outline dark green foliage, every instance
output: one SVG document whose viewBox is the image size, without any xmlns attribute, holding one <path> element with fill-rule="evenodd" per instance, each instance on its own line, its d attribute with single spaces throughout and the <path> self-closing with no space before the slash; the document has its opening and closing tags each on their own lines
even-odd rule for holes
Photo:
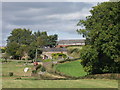
<svg viewBox="0 0 120 90">
<path fill-rule="evenodd" d="M 83 61 L 82 60 L 82 65 L 83 65 L 85 70 L 90 73 L 119 73 L 120 71 L 120 30 L 119 32 L 120 28 L 120 2 L 106 2 L 102 3 L 97 5 L 98 6 L 93 7 L 93 10 L 90 10 L 91 14 L 90 16 L 86 17 L 86 20 L 80 20 L 80 23 L 79 21 L 78 26 L 85 26 L 85 29 L 81 29 L 76 31 L 81 34 L 85 37 L 86 37 L 86 42 L 87 46 L 85 46 L 81 52 L 81 54 L 80 56 Z"/>
<path fill-rule="evenodd" d="M 36 74 L 37 72 L 37 70 L 32 70 L 32 74 Z"/>
<path fill-rule="evenodd" d="M 43 66 L 40 64 L 38 65 L 37 65 L 35 69 L 37 70 L 41 68 Z"/>
<path fill-rule="evenodd" d="M 9 72 L 9 76 L 13 76 L 13 72 Z"/>
<path fill-rule="evenodd" d="M 43 66 L 41 69 L 42 72 L 45 72 L 46 70 L 47 69 Z"/>
<path fill-rule="evenodd" d="M 6 51 L 10 56 L 11 54 L 12 58 L 18 58 L 19 57 L 16 53 L 18 50 L 20 46 L 18 43 L 14 42 L 11 42 L 7 44 L 7 48 Z"/>
<path fill-rule="evenodd" d="M 101 65 L 99 61 L 98 62 L 99 57 L 98 59 L 98 53 L 96 49 L 89 45 L 86 46 L 82 48 L 80 56 L 82 61 L 81 62 L 82 66 L 83 65 L 85 71 L 89 73 L 90 74 L 98 73 L 102 72 L 100 68 Z"/>
<path fill-rule="evenodd" d="M 47 42 L 46 46 L 53 47 L 55 47 L 57 44 L 57 40 L 58 36 L 59 35 L 56 34 L 48 36 Z"/>
<path fill-rule="evenodd" d="M 15 43 L 28 45 L 32 42 L 32 30 L 31 32 L 28 28 L 28 30 L 24 29 L 17 28 L 19 29 L 15 29 L 11 32 L 11 36 L 9 36 L 7 41 L 8 43 L 8 44 L 12 42 L 17 42 Z"/>
</svg>

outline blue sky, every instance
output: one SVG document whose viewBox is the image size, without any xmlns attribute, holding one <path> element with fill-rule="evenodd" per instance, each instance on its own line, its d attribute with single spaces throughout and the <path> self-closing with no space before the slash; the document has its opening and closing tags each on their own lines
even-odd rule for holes
<svg viewBox="0 0 120 90">
<path fill-rule="evenodd" d="M 15 28 L 24 28 L 32 30 L 34 32 L 39 30 L 40 31 L 47 31 L 49 35 L 54 34 L 58 34 L 59 40 L 66 39 L 79 39 L 84 38 L 76 32 L 76 29 L 81 28 L 76 26 L 76 25 L 80 19 L 85 19 L 86 16 L 90 15 L 89 10 L 91 10 L 93 6 L 97 5 L 98 2 L 3 2 L 2 5 L 2 41 L 3 45 L 6 45 L 6 41 L 8 36 L 9 36 L 11 31 Z"/>
</svg>

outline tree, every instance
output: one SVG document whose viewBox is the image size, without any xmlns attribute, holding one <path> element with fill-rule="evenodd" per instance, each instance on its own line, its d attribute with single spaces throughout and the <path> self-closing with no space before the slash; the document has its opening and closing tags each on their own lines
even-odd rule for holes
<svg viewBox="0 0 120 90">
<path fill-rule="evenodd" d="M 86 44 L 91 45 L 84 48 L 83 49 L 81 53 L 82 64 L 83 66 L 86 70 L 90 67 L 91 69 L 86 72 L 90 73 L 101 73 L 116 72 L 120 72 L 120 63 L 118 59 L 120 58 L 120 22 L 120 2 L 105 2 L 103 3 L 96 5 L 98 6 L 93 7 L 93 10 L 90 10 L 91 15 L 86 17 L 86 20 L 80 20 L 78 24 L 76 25 L 80 26 L 84 26 L 86 28 L 84 29 L 80 29 L 76 31 L 81 34 L 85 37 L 86 37 Z M 93 57 L 94 55 L 94 59 Z M 92 63 L 91 61 L 92 59 Z M 96 71 L 97 69 L 97 72 Z"/>
<path fill-rule="evenodd" d="M 29 30 L 25 29 L 17 28 L 19 29 L 15 29 L 10 33 L 12 34 L 8 37 L 7 42 L 8 43 L 15 42 L 19 44 L 19 45 L 23 45 L 21 44 L 25 45 L 29 45 L 33 40 L 32 31 L 31 31 L 28 29 Z"/>
<path fill-rule="evenodd" d="M 20 56 L 16 54 L 18 53 L 16 53 L 20 46 L 19 44 L 15 42 L 12 42 L 7 44 L 6 53 L 11 56 L 13 57 L 11 58 L 15 58 L 18 59 L 19 57 Z"/>
<path fill-rule="evenodd" d="M 120 0 L 108 0 L 111 2 L 119 2 Z"/>
<path fill-rule="evenodd" d="M 33 39 L 32 30 L 31 32 L 28 28 L 28 30 L 24 29 L 17 28 L 19 29 L 15 29 L 10 33 L 12 34 L 8 37 L 7 42 L 7 50 L 6 50 L 9 55 L 13 56 L 14 59 L 21 59 L 22 55 L 23 57 L 26 51 L 28 53 L 29 50 L 25 50 L 28 49 L 29 46 L 32 41 L 33 43 L 34 37 Z"/>
<path fill-rule="evenodd" d="M 57 43 L 58 35 L 56 34 L 48 36 L 47 45 L 45 46 L 54 47 L 58 44 Z"/>
<path fill-rule="evenodd" d="M 21 45 L 17 51 L 16 54 L 20 56 L 20 60 L 23 56 L 25 58 L 23 59 L 28 59 L 29 47 L 30 46 L 25 45 Z"/>
<path fill-rule="evenodd" d="M 48 36 L 46 31 L 44 32 L 37 31 L 37 32 L 32 33 L 32 31 L 25 29 L 18 28 L 16 29 L 15 29 L 12 31 L 10 36 L 8 37 L 7 42 L 7 46 L 6 51 L 9 55 L 13 56 L 14 59 L 21 59 L 21 58 L 26 56 L 24 55 L 31 57 L 29 58 L 34 59 L 35 57 L 35 52 L 37 57 L 37 49 L 42 48 L 44 48 L 48 46 L 55 46 L 57 42 L 56 43 L 57 39 L 57 35 L 52 35 Z M 41 53 L 42 52 L 40 49 L 38 53 Z"/>
</svg>

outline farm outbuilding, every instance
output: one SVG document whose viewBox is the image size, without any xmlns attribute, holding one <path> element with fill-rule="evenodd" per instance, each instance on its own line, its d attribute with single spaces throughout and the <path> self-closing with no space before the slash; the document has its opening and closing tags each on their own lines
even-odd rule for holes
<svg viewBox="0 0 120 90">
<path fill-rule="evenodd" d="M 77 39 L 73 40 L 60 40 L 58 41 L 58 45 L 56 47 L 58 48 L 70 46 L 81 46 L 85 45 L 85 39 Z"/>
</svg>

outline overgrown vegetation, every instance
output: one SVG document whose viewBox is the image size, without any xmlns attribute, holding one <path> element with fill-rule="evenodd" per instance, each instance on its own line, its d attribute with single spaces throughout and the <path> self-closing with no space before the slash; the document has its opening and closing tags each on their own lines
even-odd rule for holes
<svg viewBox="0 0 120 90">
<path fill-rule="evenodd" d="M 68 48 L 67 46 L 68 54 L 69 56 L 75 58 L 80 58 L 80 51 L 82 48 L 82 46 L 69 46 Z"/>
</svg>

